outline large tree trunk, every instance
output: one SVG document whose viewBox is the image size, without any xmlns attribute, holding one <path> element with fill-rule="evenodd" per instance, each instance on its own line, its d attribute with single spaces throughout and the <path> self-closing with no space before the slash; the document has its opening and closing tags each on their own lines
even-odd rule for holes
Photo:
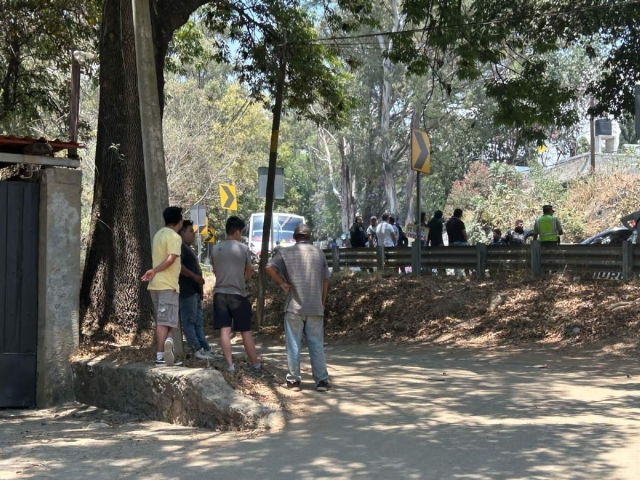
<svg viewBox="0 0 640 480">
<path fill-rule="evenodd" d="M 140 278 L 144 271 L 151 266 L 151 257 L 138 94 L 132 10 L 131 0 L 104 0 L 100 47 L 100 103 L 99 107 L 95 181 L 90 232 L 81 292 L 81 327 L 84 335 L 138 333 L 151 325 L 152 314 L 151 300 Z M 190 14 L 199 6 L 207 2 L 192 0 L 172 3 L 168 1 L 152 1 L 151 11 L 156 51 L 156 66 L 161 104 L 163 97 L 163 71 L 165 54 L 174 31 L 187 21 Z"/>
<path fill-rule="evenodd" d="M 385 58 L 384 63 L 381 97 L 381 119 L 380 132 L 382 145 L 381 146 L 381 153 L 384 175 L 385 192 L 387 197 L 389 213 L 396 217 L 398 205 L 397 197 L 394 178 L 395 176 L 395 166 L 392 159 L 392 153 L 390 137 L 390 119 L 392 103 L 392 86 L 390 81 L 387 76 L 392 66 L 389 60 Z"/>
<path fill-rule="evenodd" d="M 397 218 L 399 212 L 397 195 L 394 178 L 396 171 L 396 165 L 394 152 L 392 151 L 391 138 L 391 110 L 393 106 L 393 88 L 391 77 L 394 68 L 394 64 L 389 58 L 385 56 L 382 62 L 382 78 L 380 108 L 380 122 L 381 154 L 384 172 L 383 177 L 388 204 L 388 212 Z M 391 32 L 397 32 L 401 30 L 404 24 L 405 16 L 401 14 L 398 8 L 397 0 L 389 0 L 390 13 L 393 22 Z M 393 43 L 393 37 L 377 36 L 380 48 L 383 53 L 391 50 Z"/>
<path fill-rule="evenodd" d="M 343 232 L 348 232 L 355 218 L 356 212 L 355 199 L 353 193 L 354 180 L 351 165 L 351 160 L 353 157 L 354 146 L 353 142 L 348 142 L 344 136 L 340 136 L 338 147 L 340 153 L 341 163 L 341 193 L 340 197 L 341 207 L 341 216 Z"/>
</svg>

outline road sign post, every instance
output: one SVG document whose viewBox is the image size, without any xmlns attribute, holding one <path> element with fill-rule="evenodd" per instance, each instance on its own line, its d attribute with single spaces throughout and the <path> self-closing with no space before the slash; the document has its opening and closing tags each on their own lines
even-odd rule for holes
<svg viewBox="0 0 640 480">
<path fill-rule="evenodd" d="M 201 259 L 202 243 L 200 235 L 201 230 L 206 227 L 208 223 L 206 215 L 206 206 L 202 204 L 196 204 L 191 206 L 190 211 L 190 216 L 195 228 L 197 233 L 198 233 L 197 237 L 198 242 L 197 243 L 197 256 L 199 263 Z"/>
<path fill-rule="evenodd" d="M 430 168 L 431 153 L 430 148 L 430 140 L 427 133 L 412 128 L 411 135 L 411 168 L 418 173 L 416 173 L 416 188 L 417 198 L 416 203 L 417 207 L 416 214 L 416 224 L 420 226 L 421 194 L 421 173 L 430 174 Z"/>
</svg>

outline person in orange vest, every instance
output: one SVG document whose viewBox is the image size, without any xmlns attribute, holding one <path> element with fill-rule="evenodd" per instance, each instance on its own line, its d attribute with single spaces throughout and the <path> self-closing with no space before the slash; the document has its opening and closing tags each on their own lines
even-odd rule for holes
<svg viewBox="0 0 640 480">
<path fill-rule="evenodd" d="M 537 239 L 544 244 L 560 244 L 560 236 L 564 233 L 560 222 L 558 218 L 554 216 L 554 211 L 552 205 L 543 205 L 543 215 L 535 221 L 533 235 L 534 240 Z"/>
</svg>

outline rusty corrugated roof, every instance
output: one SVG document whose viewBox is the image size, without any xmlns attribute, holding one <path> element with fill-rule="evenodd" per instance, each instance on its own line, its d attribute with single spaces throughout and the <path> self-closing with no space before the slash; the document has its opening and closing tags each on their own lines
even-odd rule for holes
<svg viewBox="0 0 640 480">
<path fill-rule="evenodd" d="M 38 139 L 30 137 L 23 137 L 0 135 L 0 152 L 17 154 L 26 153 L 25 148 L 33 145 L 37 148 L 38 144 L 43 145 L 49 145 L 51 154 L 71 148 L 80 149 L 85 148 L 84 144 L 68 141 L 64 141 L 57 139 L 53 140 L 49 140 L 42 137 Z M 46 146 L 40 154 L 46 154 Z"/>
</svg>

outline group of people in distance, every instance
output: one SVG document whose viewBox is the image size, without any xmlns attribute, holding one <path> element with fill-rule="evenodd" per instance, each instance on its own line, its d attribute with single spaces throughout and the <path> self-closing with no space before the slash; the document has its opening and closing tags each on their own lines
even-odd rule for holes
<svg viewBox="0 0 640 480">
<path fill-rule="evenodd" d="M 494 228 L 491 245 L 523 245 L 528 235 L 542 243 L 560 243 L 560 237 L 563 233 L 562 226 L 551 205 L 543 205 L 543 215 L 536 220 L 533 229 L 525 233 L 523 220 L 516 220 L 514 228 L 503 236 L 500 228 Z M 386 213 L 379 224 L 375 216 L 371 217 L 370 226 L 365 229 L 361 215 L 356 216 L 354 223 L 350 230 L 350 242 L 352 247 L 357 248 L 381 245 L 386 247 L 401 246 L 406 246 L 408 242 L 407 238 L 398 223 Z M 445 223 L 442 210 L 437 210 L 428 222 L 426 212 L 421 213 L 420 225 L 428 229 L 428 238 L 422 241 L 423 246 L 439 247 L 444 246 L 444 231 L 448 235 L 448 246 L 467 246 L 469 240 L 465 224 L 462 219 L 463 213 L 462 209 L 457 208 Z"/>
<path fill-rule="evenodd" d="M 401 246 L 408 246 L 408 239 L 402 228 L 395 218 L 387 214 L 383 214 L 380 223 L 375 215 L 370 218 L 370 225 L 365 229 L 362 216 L 357 215 L 353 224 L 350 230 L 350 244 L 352 248 L 375 247 L 380 244 L 386 247 Z"/>
<path fill-rule="evenodd" d="M 153 268 L 143 274 L 142 281 L 147 282 L 156 317 L 157 347 L 155 365 L 178 366 L 183 364 L 176 358 L 173 337 L 180 318 L 186 339 L 195 357 L 206 360 L 225 360 L 227 372 L 235 372 L 231 346 L 231 329 L 241 334 L 245 351 L 249 359 L 251 373 L 261 377 L 273 375 L 264 368 L 258 356 L 252 333 L 252 304 L 247 296 L 245 283 L 253 274 L 250 248 L 240 240 L 246 222 L 235 216 L 229 217 L 225 226 L 226 239 L 212 246 L 210 259 L 215 279 L 213 294 L 213 327 L 219 331 L 222 356 L 214 354 L 205 336 L 203 328 L 203 288 L 205 281 L 197 257 L 191 247 L 195 239 L 193 222 L 183 219 L 182 208 L 169 206 L 163 213 L 165 226 L 154 235 L 152 249 Z M 275 252 L 265 270 L 287 295 L 284 311 L 284 323 L 288 368 L 286 388 L 301 390 L 300 354 L 302 338 L 304 332 L 311 359 L 312 374 L 318 391 L 327 391 L 330 386 L 324 351 L 324 310 L 330 273 L 325 257 L 321 250 L 311 244 L 311 228 L 305 224 L 299 224 L 294 231 L 295 245 Z"/>
</svg>

